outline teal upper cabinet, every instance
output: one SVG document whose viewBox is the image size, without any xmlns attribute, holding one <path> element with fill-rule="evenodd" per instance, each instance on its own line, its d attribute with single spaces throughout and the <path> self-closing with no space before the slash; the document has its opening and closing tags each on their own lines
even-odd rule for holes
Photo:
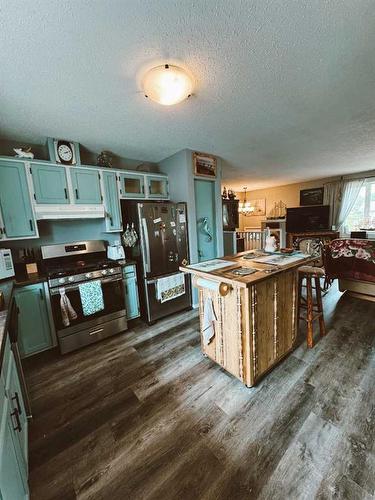
<svg viewBox="0 0 375 500">
<path fill-rule="evenodd" d="M 19 347 L 22 356 L 30 355 L 52 347 L 52 341 L 45 293 L 43 282 L 38 284 L 30 285 L 16 289 L 15 294 L 16 302 L 19 309 Z"/>
<path fill-rule="evenodd" d="M 32 208 L 26 175 L 25 167 L 23 162 L 0 160 L 0 201 L 2 217 L 5 233 L 7 238 L 23 238 L 37 236 L 36 225 Z"/>
<path fill-rule="evenodd" d="M 66 171 L 65 167 L 54 165 L 31 163 L 31 167 L 36 203 L 41 204 L 69 204 L 68 188 L 67 184 Z"/>
<path fill-rule="evenodd" d="M 72 167 L 69 169 L 71 177 L 75 203 L 78 204 L 102 204 L 102 199 L 100 185 L 100 174 L 98 170 L 94 170 L 87 168 L 80 168 Z"/>
<path fill-rule="evenodd" d="M 163 176 L 151 175 L 146 175 L 147 193 L 147 199 L 167 199 L 169 195 L 168 188 L 168 178 Z"/>
<path fill-rule="evenodd" d="M 108 231 L 118 231 L 122 229 L 121 217 L 120 212 L 120 205 L 118 193 L 117 182 L 117 177 L 115 172 L 102 171 L 103 178 L 104 196 L 104 200 L 106 216 L 106 227 Z"/>
<path fill-rule="evenodd" d="M 139 317 L 140 315 L 139 299 L 137 281 L 136 270 L 136 266 L 133 264 L 125 266 L 123 270 L 125 298 L 125 306 L 128 319 L 133 319 Z"/>
<path fill-rule="evenodd" d="M 120 194 L 122 198 L 135 199 L 139 198 L 144 199 L 145 197 L 144 178 L 144 174 L 130 173 L 120 173 L 120 183 L 121 185 L 120 190 Z"/>
</svg>

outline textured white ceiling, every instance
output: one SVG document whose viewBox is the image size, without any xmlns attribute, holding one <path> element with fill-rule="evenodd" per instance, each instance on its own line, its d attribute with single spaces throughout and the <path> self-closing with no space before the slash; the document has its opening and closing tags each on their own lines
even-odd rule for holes
<svg viewBox="0 0 375 500">
<path fill-rule="evenodd" d="M 241 187 L 245 181 L 249 189 L 375 168 L 375 0 L 223 0 L 95 0 L 0 0 L 0 137 L 43 143 L 47 135 L 75 139 L 91 150 L 109 149 L 122 156 L 156 162 L 185 147 L 216 154 L 224 158 L 224 179 L 234 187 Z M 195 96 L 176 107 L 162 107 L 144 98 L 138 82 L 146 69 L 164 62 L 177 63 L 190 69 L 197 79 Z"/>
</svg>

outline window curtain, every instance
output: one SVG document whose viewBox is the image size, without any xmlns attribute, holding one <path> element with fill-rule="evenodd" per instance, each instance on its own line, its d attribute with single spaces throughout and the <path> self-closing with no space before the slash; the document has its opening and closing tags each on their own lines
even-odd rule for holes
<svg viewBox="0 0 375 500">
<path fill-rule="evenodd" d="M 330 225 L 335 226 L 336 230 L 340 231 L 352 209 L 357 199 L 361 189 L 365 182 L 365 179 L 345 180 L 341 179 L 340 181 L 333 182 L 325 184 L 324 189 L 324 204 L 330 205 Z"/>
</svg>

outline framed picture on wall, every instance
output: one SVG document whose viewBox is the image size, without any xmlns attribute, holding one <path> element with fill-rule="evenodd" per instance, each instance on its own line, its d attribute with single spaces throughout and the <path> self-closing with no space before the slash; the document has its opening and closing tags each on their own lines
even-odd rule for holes
<svg viewBox="0 0 375 500">
<path fill-rule="evenodd" d="M 323 203 L 324 189 L 325 188 L 321 187 L 320 188 L 316 188 L 301 190 L 300 193 L 300 206 L 317 205 L 322 205 Z"/>
<path fill-rule="evenodd" d="M 203 177 L 214 179 L 216 178 L 217 170 L 217 159 L 213 156 L 205 153 L 193 152 L 193 163 L 194 175 L 198 176 Z"/>
<path fill-rule="evenodd" d="M 262 216 L 266 215 L 266 199 L 264 198 L 262 199 L 250 199 L 249 202 L 251 208 L 251 212 L 247 215 L 252 216 Z"/>
</svg>

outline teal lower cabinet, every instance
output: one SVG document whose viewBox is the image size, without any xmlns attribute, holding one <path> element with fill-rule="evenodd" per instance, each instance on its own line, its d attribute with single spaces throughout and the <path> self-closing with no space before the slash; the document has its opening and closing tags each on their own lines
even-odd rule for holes
<svg viewBox="0 0 375 500">
<path fill-rule="evenodd" d="M 1 500 L 23 500 L 29 498 L 28 483 L 28 472 L 27 439 L 28 425 L 23 404 L 18 377 L 14 360 L 12 353 L 9 353 L 9 362 L 6 369 L 7 373 L 2 373 L 0 381 L 0 496 Z M 10 350 L 9 343 L 6 348 Z"/>
<path fill-rule="evenodd" d="M 140 316 L 140 311 L 138 289 L 137 281 L 136 268 L 135 264 L 124 265 L 123 271 L 125 298 L 125 305 L 127 313 L 127 319 L 132 319 L 136 318 Z"/>
<path fill-rule="evenodd" d="M 15 294 L 16 302 L 19 309 L 19 346 L 20 352 L 23 357 L 51 348 L 53 344 L 45 291 L 43 282 L 15 289 Z"/>
</svg>

